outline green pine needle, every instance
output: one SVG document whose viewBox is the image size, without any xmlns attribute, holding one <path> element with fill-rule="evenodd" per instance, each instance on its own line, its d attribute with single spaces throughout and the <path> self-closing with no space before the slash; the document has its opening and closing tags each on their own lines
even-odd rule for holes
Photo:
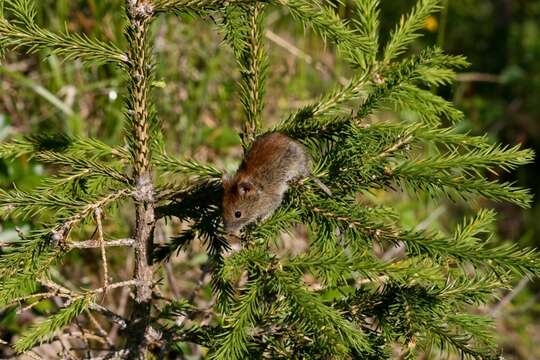
<svg viewBox="0 0 540 360">
<path fill-rule="evenodd" d="M 64 57 L 68 61 L 78 59 L 86 63 L 102 64 L 112 62 L 122 66 L 128 61 L 125 54 L 113 44 L 103 42 L 96 39 L 90 39 L 85 35 L 70 33 L 66 31 L 63 33 L 54 33 L 48 30 L 40 28 L 36 25 L 32 23 L 22 22 L 9 22 L 4 19 L 0 19 L 0 37 L 2 37 L 2 46 L 15 49 L 22 48 L 26 48 L 28 52 L 36 52 L 42 50 Z"/>
<path fill-rule="evenodd" d="M 260 299 L 261 284 L 258 279 L 248 283 L 245 288 L 230 316 L 226 321 L 225 332 L 218 341 L 216 352 L 211 353 L 210 359 L 217 360 L 238 360 L 245 359 L 249 350 L 250 337 L 248 333 L 250 327 L 253 327 L 261 310 L 259 305 Z"/>
<path fill-rule="evenodd" d="M 22 337 L 16 342 L 14 347 L 17 352 L 22 353 L 29 350 L 37 344 L 40 344 L 52 338 L 57 332 L 70 323 L 78 316 L 87 309 L 93 301 L 93 295 L 86 295 L 75 300 L 70 304 L 63 308 L 57 313 L 50 316 L 42 322 L 34 325 L 29 329 L 23 333 Z"/>
<path fill-rule="evenodd" d="M 424 27 L 427 17 L 434 12 L 440 9 L 440 0 L 419 0 L 411 12 L 407 17 L 403 16 L 395 30 L 391 33 L 389 42 L 384 51 L 384 62 L 388 63 L 406 51 L 407 46 L 421 35 L 417 32 Z"/>
</svg>

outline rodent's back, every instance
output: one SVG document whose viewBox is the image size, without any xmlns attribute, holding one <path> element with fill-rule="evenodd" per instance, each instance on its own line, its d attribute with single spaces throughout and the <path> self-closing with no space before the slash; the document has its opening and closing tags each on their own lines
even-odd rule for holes
<svg viewBox="0 0 540 360">
<path fill-rule="evenodd" d="M 264 187 L 280 184 L 301 176 L 307 175 L 308 159 L 305 150 L 302 145 L 284 134 L 275 132 L 264 135 L 256 139 L 249 150 L 237 173 L 238 178 L 250 177 L 253 181 L 257 182 L 259 186 Z"/>
</svg>

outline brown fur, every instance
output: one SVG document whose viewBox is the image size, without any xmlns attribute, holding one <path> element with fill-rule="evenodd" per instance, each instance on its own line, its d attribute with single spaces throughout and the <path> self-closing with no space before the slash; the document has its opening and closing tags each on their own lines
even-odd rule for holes
<svg viewBox="0 0 540 360">
<path fill-rule="evenodd" d="M 223 180 L 224 193 L 223 202 L 223 215 L 226 231 L 237 235 L 244 226 L 259 219 L 265 219 L 271 216 L 281 202 L 284 194 L 288 188 L 288 183 L 309 175 L 309 159 L 303 146 L 284 134 L 275 132 L 263 135 L 256 139 L 249 150 L 236 173 L 232 178 L 225 176 Z M 238 211 L 242 215 L 239 217 L 234 216 Z"/>
</svg>

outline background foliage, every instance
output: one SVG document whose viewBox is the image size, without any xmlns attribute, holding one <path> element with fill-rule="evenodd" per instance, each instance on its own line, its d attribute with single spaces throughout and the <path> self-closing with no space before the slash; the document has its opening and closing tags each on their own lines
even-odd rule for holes
<svg viewBox="0 0 540 360">
<path fill-rule="evenodd" d="M 459 125 L 476 135 L 488 132 L 489 136 L 510 145 L 520 144 L 538 150 L 540 135 L 538 126 L 540 83 L 539 55 L 540 1 L 459 0 L 448 2 L 441 15 L 430 17 L 423 26 L 428 36 L 416 40 L 414 46 L 421 48 L 428 44 L 437 44 L 451 53 L 466 55 L 472 66 L 459 76 L 456 86 L 443 88 L 439 93 L 454 100 L 468 117 Z M 235 95 L 236 85 L 241 76 L 230 50 L 219 45 L 222 40 L 214 29 L 194 17 L 186 17 L 184 22 L 162 17 L 157 24 L 157 71 L 164 79 L 154 79 L 168 154 L 215 163 L 222 169 L 234 169 L 241 150 L 241 141 L 236 134 L 242 114 L 242 104 Z M 82 70 L 80 63 L 60 60 L 56 55 L 46 56 L 39 52 L 31 56 L 10 53 L 0 69 L 0 140 L 19 134 L 65 131 L 67 134 L 96 137 L 110 144 L 118 144 L 122 136 L 122 99 L 126 91 L 125 80 L 117 69 L 108 65 Z M 350 77 L 350 71 L 314 33 L 303 36 L 303 28 L 277 8 L 268 15 L 271 32 L 265 32 L 271 66 L 268 70 L 267 104 L 263 118 L 276 122 L 287 112 L 309 103 L 335 82 Z M 78 0 L 39 1 L 38 23 L 54 31 L 70 30 L 122 44 L 123 16 L 114 10 L 121 7 L 122 1 Z M 507 358 L 525 359 L 540 358 L 536 345 L 537 286 L 522 280 L 520 290 L 509 304 L 496 304 L 485 310 L 497 316 L 498 333 Z M 467 210 L 459 204 L 435 205 L 428 198 L 401 202 L 399 210 L 405 225 L 417 225 L 419 218 L 422 226 L 438 229 L 451 229 Z M 526 211 L 508 204 L 494 204 L 500 212 L 497 223 L 500 241 L 513 241 L 530 246 L 538 246 L 538 206 Z M 181 254 L 170 262 L 171 292 L 188 298 L 198 286 L 204 288 L 195 295 L 208 302 L 208 285 L 198 283 L 207 260 L 195 248 L 190 252 Z M 11 188 L 29 189 L 38 184 L 44 173 L 58 172 L 23 158 L 10 162 L 0 161 L 0 184 L 3 190 Z M 100 278 L 80 269 L 91 267 L 97 275 L 101 270 L 95 259 L 100 255 L 94 251 L 72 253 L 66 264 L 56 276 L 61 279 L 94 286 Z M 382 3 L 382 35 L 390 33 L 399 15 L 412 7 L 412 1 Z M 504 178 L 538 193 L 537 161 L 511 173 Z M 23 230 L 33 227 L 34 218 L 29 217 L 25 222 L 3 221 L 0 242 L 10 242 L 17 238 L 16 226 Z M 1 315 L 0 338 L 7 339 L 19 333 L 24 324 L 11 313 Z M 121 275 L 125 253 L 113 249 L 110 270 Z M 108 234 L 123 234 L 133 223 L 105 224 Z M 54 305 L 45 303 L 33 309 L 31 317 L 40 317 L 49 312 Z M 390 195 L 381 193 L 377 201 L 395 204 L 396 199 L 405 201 L 403 194 Z M 354 17 L 351 4 L 335 4 L 343 17 Z M 163 243 L 170 235 L 164 227 L 160 233 Z M 110 300 L 122 310 L 122 298 Z M 295 242 L 290 251 L 303 244 Z M 116 211 L 121 214 L 127 210 L 120 207 Z M 197 348 L 185 350 L 197 354 Z M 411 114 L 399 113 L 405 118 Z"/>
</svg>

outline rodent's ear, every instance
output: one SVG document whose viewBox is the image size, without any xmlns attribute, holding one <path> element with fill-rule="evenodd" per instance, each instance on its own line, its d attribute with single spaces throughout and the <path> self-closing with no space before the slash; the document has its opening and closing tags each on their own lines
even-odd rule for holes
<svg viewBox="0 0 540 360">
<path fill-rule="evenodd" d="M 255 192 L 255 188 L 254 184 L 248 181 L 243 181 L 238 184 L 238 192 L 240 196 L 247 196 L 254 193 Z"/>
<path fill-rule="evenodd" d="M 224 174 L 222 178 L 222 182 L 223 186 L 224 189 L 228 189 L 231 185 L 232 181 L 232 176 L 229 174 Z"/>
</svg>

